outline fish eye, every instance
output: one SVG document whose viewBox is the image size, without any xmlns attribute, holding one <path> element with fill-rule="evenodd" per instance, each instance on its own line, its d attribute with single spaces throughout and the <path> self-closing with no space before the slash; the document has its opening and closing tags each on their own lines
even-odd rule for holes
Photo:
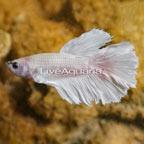
<svg viewBox="0 0 144 144">
<path fill-rule="evenodd" d="M 17 62 L 13 62 L 15 63 L 12 63 L 12 67 L 15 69 L 19 68 L 18 67 L 18 66 Z"/>
</svg>

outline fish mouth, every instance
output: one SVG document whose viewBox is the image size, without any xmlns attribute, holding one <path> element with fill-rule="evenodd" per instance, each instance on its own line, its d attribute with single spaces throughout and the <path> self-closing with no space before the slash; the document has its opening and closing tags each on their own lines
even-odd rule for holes
<svg viewBox="0 0 144 144">
<path fill-rule="evenodd" d="M 9 61 L 5 63 L 9 70 L 11 71 L 11 65 L 14 63 L 11 61 Z"/>
<path fill-rule="evenodd" d="M 8 68 L 10 64 L 13 64 L 11 63 L 13 62 L 9 61 L 5 63 Z"/>
</svg>

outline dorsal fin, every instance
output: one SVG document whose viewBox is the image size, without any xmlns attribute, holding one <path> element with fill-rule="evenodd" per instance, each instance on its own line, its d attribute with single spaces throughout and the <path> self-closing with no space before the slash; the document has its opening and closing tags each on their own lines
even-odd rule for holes
<svg viewBox="0 0 144 144">
<path fill-rule="evenodd" d="M 61 50 L 60 49 L 60 53 L 69 53 L 75 55 L 87 56 L 91 56 L 96 54 L 98 49 L 101 47 L 102 47 L 107 43 L 113 40 L 112 39 L 112 38 L 109 33 L 105 32 L 102 30 L 96 29 L 92 29 L 91 31 L 83 33 L 80 37 L 75 38 L 71 40 L 63 46 Z"/>
</svg>

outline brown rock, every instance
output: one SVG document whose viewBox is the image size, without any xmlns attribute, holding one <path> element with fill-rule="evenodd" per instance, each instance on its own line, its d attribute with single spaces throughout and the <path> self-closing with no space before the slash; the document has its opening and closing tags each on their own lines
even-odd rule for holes
<svg viewBox="0 0 144 144">
<path fill-rule="evenodd" d="M 98 0 L 82 0 L 84 1 L 78 0 L 72 0 L 73 13 L 76 19 L 83 27 L 85 31 L 87 31 L 93 28 L 105 29 L 109 28 L 110 24 L 114 22 L 113 21 L 116 15 L 117 7 L 117 1 L 109 0 L 102 0 L 104 1 Z"/>
<path fill-rule="evenodd" d="M 90 121 L 88 121 L 90 122 L 80 127 L 75 131 L 72 132 L 69 136 L 69 140 L 68 140 L 63 144 L 69 144 L 74 143 L 78 144 L 79 143 L 83 143 L 98 144 L 96 143 L 103 144 L 116 144 L 114 143 L 121 144 L 129 144 L 127 143 L 136 144 L 142 144 L 144 140 L 143 129 L 139 129 L 135 127 L 136 126 L 130 123 L 127 126 L 126 122 L 122 122 L 118 121 L 98 119 L 94 119 Z"/>
<path fill-rule="evenodd" d="M 19 22 L 14 25 L 12 29 L 13 46 L 19 57 L 22 57 L 27 55 L 31 55 L 39 53 L 58 52 L 64 44 L 68 41 L 73 38 L 73 33 L 72 33 L 66 28 L 65 27 L 64 23 L 58 23 L 48 20 L 50 21 L 44 21 L 46 20 L 36 17 L 32 18 L 25 18 L 24 22 Z"/>
<path fill-rule="evenodd" d="M 10 30 L 11 26 L 12 25 L 14 20 L 15 20 L 15 18 L 21 14 L 33 17 L 34 16 L 43 17 L 44 15 L 43 10 L 42 12 L 41 7 L 38 1 L 36 0 L 18 0 L 20 1 L 14 0 L 5 0 L 7 1 L 0 0 L 0 7 L 1 5 L 0 14 L 0 28 L 2 28 L 6 30 Z"/>
<path fill-rule="evenodd" d="M 18 78 L 8 71 L 5 65 L 0 62 L 0 142 L 6 142 L 9 144 L 17 144 L 22 143 L 31 144 L 42 143 L 59 144 L 63 143 L 70 144 L 75 143 L 108 144 L 123 143 L 142 144 L 144 141 L 143 133 L 144 129 L 143 120 L 144 122 L 144 113 L 143 109 L 144 105 L 143 91 L 144 63 L 144 59 L 143 55 L 144 51 L 144 38 L 143 34 L 144 30 L 144 17 L 143 12 L 144 6 L 144 2 L 139 0 L 140 4 L 133 1 L 111 1 L 106 0 L 102 1 L 98 0 L 86 0 L 82 1 L 78 0 L 71 0 L 70 4 L 72 4 L 74 17 L 80 25 L 82 25 L 84 32 L 94 27 L 107 29 L 114 37 L 114 43 L 127 40 L 131 42 L 135 46 L 137 55 L 139 56 L 140 64 L 137 77 L 138 81 L 137 88 L 129 91 L 127 96 L 123 98 L 121 103 L 107 105 L 103 106 L 100 104 L 90 107 L 82 105 L 72 105 L 61 98 L 54 88 L 40 85 L 22 78 Z M 75 32 L 71 31 L 71 25 L 67 26 L 68 17 L 61 19 L 65 22 L 50 19 L 46 17 L 48 14 L 57 15 L 63 6 L 64 1 L 59 1 L 60 5 L 55 5 L 55 1 L 22 0 L 19 1 L 15 0 L 0 0 L 0 28 L 9 32 L 12 37 L 12 46 L 13 58 L 45 52 L 58 52 L 64 44 L 75 36 Z M 79 26 L 74 30 L 80 29 L 78 33 L 82 30 Z M 134 13 L 135 7 L 139 6 Z M 10 59 L 11 53 L 10 54 L 7 59 Z"/>
<path fill-rule="evenodd" d="M 62 8 L 66 2 L 66 0 L 40 0 L 42 7 L 43 8 L 44 8 L 46 15 L 50 17 L 54 16 L 59 13 L 62 9 Z"/>
<path fill-rule="evenodd" d="M 6 56 L 9 52 L 11 47 L 11 38 L 10 34 L 2 30 L 0 30 L 0 58 L 2 58 Z"/>
</svg>

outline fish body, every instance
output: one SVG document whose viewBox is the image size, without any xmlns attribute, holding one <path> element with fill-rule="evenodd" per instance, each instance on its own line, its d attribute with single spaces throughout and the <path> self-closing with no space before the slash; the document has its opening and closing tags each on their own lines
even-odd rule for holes
<svg viewBox="0 0 144 144">
<path fill-rule="evenodd" d="M 11 61 L 7 63 L 9 69 L 14 73 L 19 76 L 26 77 L 31 79 L 38 83 L 42 83 L 48 85 L 54 86 L 57 90 L 63 99 L 67 100 L 68 102 L 77 104 L 82 103 L 87 105 L 91 105 L 91 101 L 95 101 L 96 104 L 101 100 L 103 104 L 114 102 L 119 102 L 122 97 L 127 94 L 127 90 L 131 87 L 136 87 L 136 80 L 135 76 L 138 65 L 138 58 L 133 50 L 135 48 L 128 42 L 123 42 L 116 44 L 105 46 L 105 44 L 111 41 L 111 36 L 107 33 L 101 30 L 94 29 L 90 31 L 83 34 L 79 37 L 72 40 L 65 44 L 59 53 L 47 53 L 34 55 L 26 57 Z M 105 47 L 101 49 L 101 47 Z"/>
<path fill-rule="evenodd" d="M 49 82 L 52 80 L 57 80 L 55 79 L 63 77 L 62 78 L 71 76 L 71 77 L 76 75 L 72 75 L 72 71 L 70 75 L 70 73 L 69 71 L 75 70 L 86 69 L 88 66 L 88 62 L 89 58 L 81 56 L 77 56 L 69 54 L 50 53 L 45 53 L 43 54 L 39 54 L 22 58 L 15 60 L 12 62 L 10 63 L 16 63 L 22 66 L 23 69 L 25 69 L 25 70 L 21 70 L 20 73 L 18 72 L 13 71 L 16 75 L 21 76 L 27 77 L 28 75 L 28 78 L 34 79 L 34 76 L 41 76 L 46 75 Z M 11 70 L 10 65 L 8 65 L 8 66 Z M 56 74 L 57 71 L 59 71 L 59 73 Z M 23 73 L 23 74 L 21 73 L 22 71 Z M 38 82 L 41 83 L 43 82 Z M 66 72 L 67 70 L 67 74 Z"/>
</svg>

